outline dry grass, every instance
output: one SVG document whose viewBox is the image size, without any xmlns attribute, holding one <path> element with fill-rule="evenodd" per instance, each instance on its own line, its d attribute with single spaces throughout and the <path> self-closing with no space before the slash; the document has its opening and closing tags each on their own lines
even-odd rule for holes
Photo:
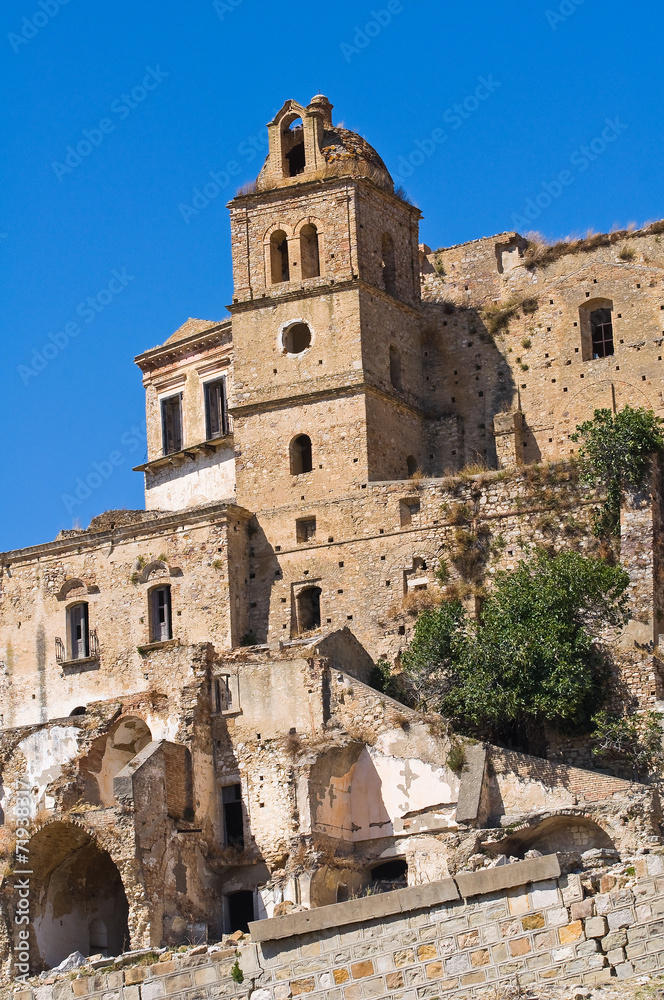
<svg viewBox="0 0 664 1000">
<path fill-rule="evenodd" d="M 540 234 L 535 233 L 528 236 L 529 242 L 525 255 L 525 266 L 531 268 L 548 266 L 566 255 L 590 252 L 601 247 L 609 247 L 633 238 L 664 233 L 664 220 L 659 220 L 640 229 L 629 229 L 615 231 L 607 234 L 594 234 L 590 232 L 583 238 L 559 241 L 550 245 Z M 620 259 L 627 260 L 633 259 L 635 254 L 632 248 L 627 248 L 633 256 L 622 257 L 625 247 L 618 255 Z"/>
</svg>

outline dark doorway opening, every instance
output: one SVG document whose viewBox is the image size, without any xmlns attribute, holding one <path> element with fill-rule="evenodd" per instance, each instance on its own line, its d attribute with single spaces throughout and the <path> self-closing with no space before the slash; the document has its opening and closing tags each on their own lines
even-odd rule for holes
<svg viewBox="0 0 664 1000">
<path fill-rule="evenodd" d="M 233 847 L 239 850 L 244 850 L 244 839 L 243 816 L 241 793 L 241 784 L 235 784 L 222 788 L 222 797 L 224 820 L 224 840 L 225 846 Z"/>
<path fill-rule="evenodd" d="M 232 894 L 227 897 L 228 901 L 228 916 L 230 928 L 230 933 L 237 931 L 241 931 L 247 934 L 249 929 L 248 924 L 255 919 L 254 906 L 254 895 L 252 891 L 244 890 Z"/>
<path fill-rule="evenodd" d="M 297 598 L 298 612 L 298 623 L 300 632 L 306 632 L 319 628 L 321 624 L 321 611 L 320 606 L 321 588 L 317 587 L 310 587 L 300 593 Z"/>
<path fill-rule="evenodd" d="M 383 892 L 406 887 L 407 883 L 408 865 L 404 859 L 394 859 L 375 866 L 371 871 L 371 883 L 375 891 Z"/>
</svg>

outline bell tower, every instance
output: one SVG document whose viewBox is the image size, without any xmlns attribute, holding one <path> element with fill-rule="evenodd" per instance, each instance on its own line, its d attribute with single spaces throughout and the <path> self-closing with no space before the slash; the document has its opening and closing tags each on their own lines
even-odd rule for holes
<svg viewBox="0 0 664 1000">
<path fill-rule="evenodd" d="M 253 189 L 230 202 L 234 280 L 233 304 L 234 392 L 230 402 L 235 426 L 237 502 L 257 512 L 303 501 L 312 503 L 346 495 L 368 481 L 403 479 L 425 463 L 419 320 L 418 210 L 398 195 L 382 159 L 362 137 L 332 123 L 332 104 L 320 94 L 306 107 L 289 100 L 268 125 L 269 155 Z"/>
</svg>

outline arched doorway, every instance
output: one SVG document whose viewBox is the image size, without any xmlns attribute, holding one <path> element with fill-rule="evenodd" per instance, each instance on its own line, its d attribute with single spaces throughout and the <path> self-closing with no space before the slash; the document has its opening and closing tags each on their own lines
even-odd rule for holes
<svg viewBox="0 0 664 1000">
<path fill-rule="evenodd" d="M 100 953 L 111 956 L 120 954 L 129 947 L 128 904 L 120 872 L 108 852 L 101 848 L 89 833 L 76 824 L 57 821 L 42 827 L 29 841 L 29 856 L 33 873 L 30 886 L 31 927 L 34 939 L 31 951 L 35 971 L 43 964 L 51 969 L 76 950 L 85 955 Z"/>
</svg>

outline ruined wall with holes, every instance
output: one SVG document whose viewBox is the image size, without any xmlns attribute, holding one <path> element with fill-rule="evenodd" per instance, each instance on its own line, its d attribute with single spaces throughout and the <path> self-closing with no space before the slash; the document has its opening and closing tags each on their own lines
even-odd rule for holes
<svg viewBox="0 0 664 1000">
<path fill-rule="evenodd" d="M 664 414 L 662 344 L 664 339 L 663 238 L 656 227 L 601 246 L 563 250 L 549 263 L 528 267 L 527 242 L 516 233 L 507 233 L 423 255 L 423 326 L 434 404 L 463 415 L 466 445 L 459 462 L 479 460 L 496 461 L 491 425 L 497 412 L 521 409 L 525 420 L 523 439 L 512 452 L 512 462 L 530 462 L 567 456 L 575 447 L 568 435 L 598 407 L 644 406 Z M 594 303 L 612 305 L 614 354 L 592 361 L 584 313 Z M 498 311 L 512 308 L 512 314 L 494 330 Z"/>
<path fill-rule="evenodd" d="M 73 531 L 47 545 L 13 552 L 5 559 L 0 580 L 0 659 L 3 681 L 0 697 L 0 725 L 8 727 L 68 716 L 76 707 L 121 693 L 152 689 L 177 690 L 184 682 L 184 674 L 162 675 L 155 665 L 150 627 L 149 591 L 157 585 L 171 587 L 172 637 L 166 646 L 209 641 L 224 648 L 238 643 L 247 629 L 247 606 L 244 596 L 247 581 L 247 511 L 221 505 L 215 508 L 198 508 L 188 515 L 104 514 L 86 531 Z M 67 609 L 80 601 L 89 605 L 90 656 L 74 661 L 67 635 Z M 58 662 L 57 638 L 63 641 L 65 663 Z"/>
</svg>

